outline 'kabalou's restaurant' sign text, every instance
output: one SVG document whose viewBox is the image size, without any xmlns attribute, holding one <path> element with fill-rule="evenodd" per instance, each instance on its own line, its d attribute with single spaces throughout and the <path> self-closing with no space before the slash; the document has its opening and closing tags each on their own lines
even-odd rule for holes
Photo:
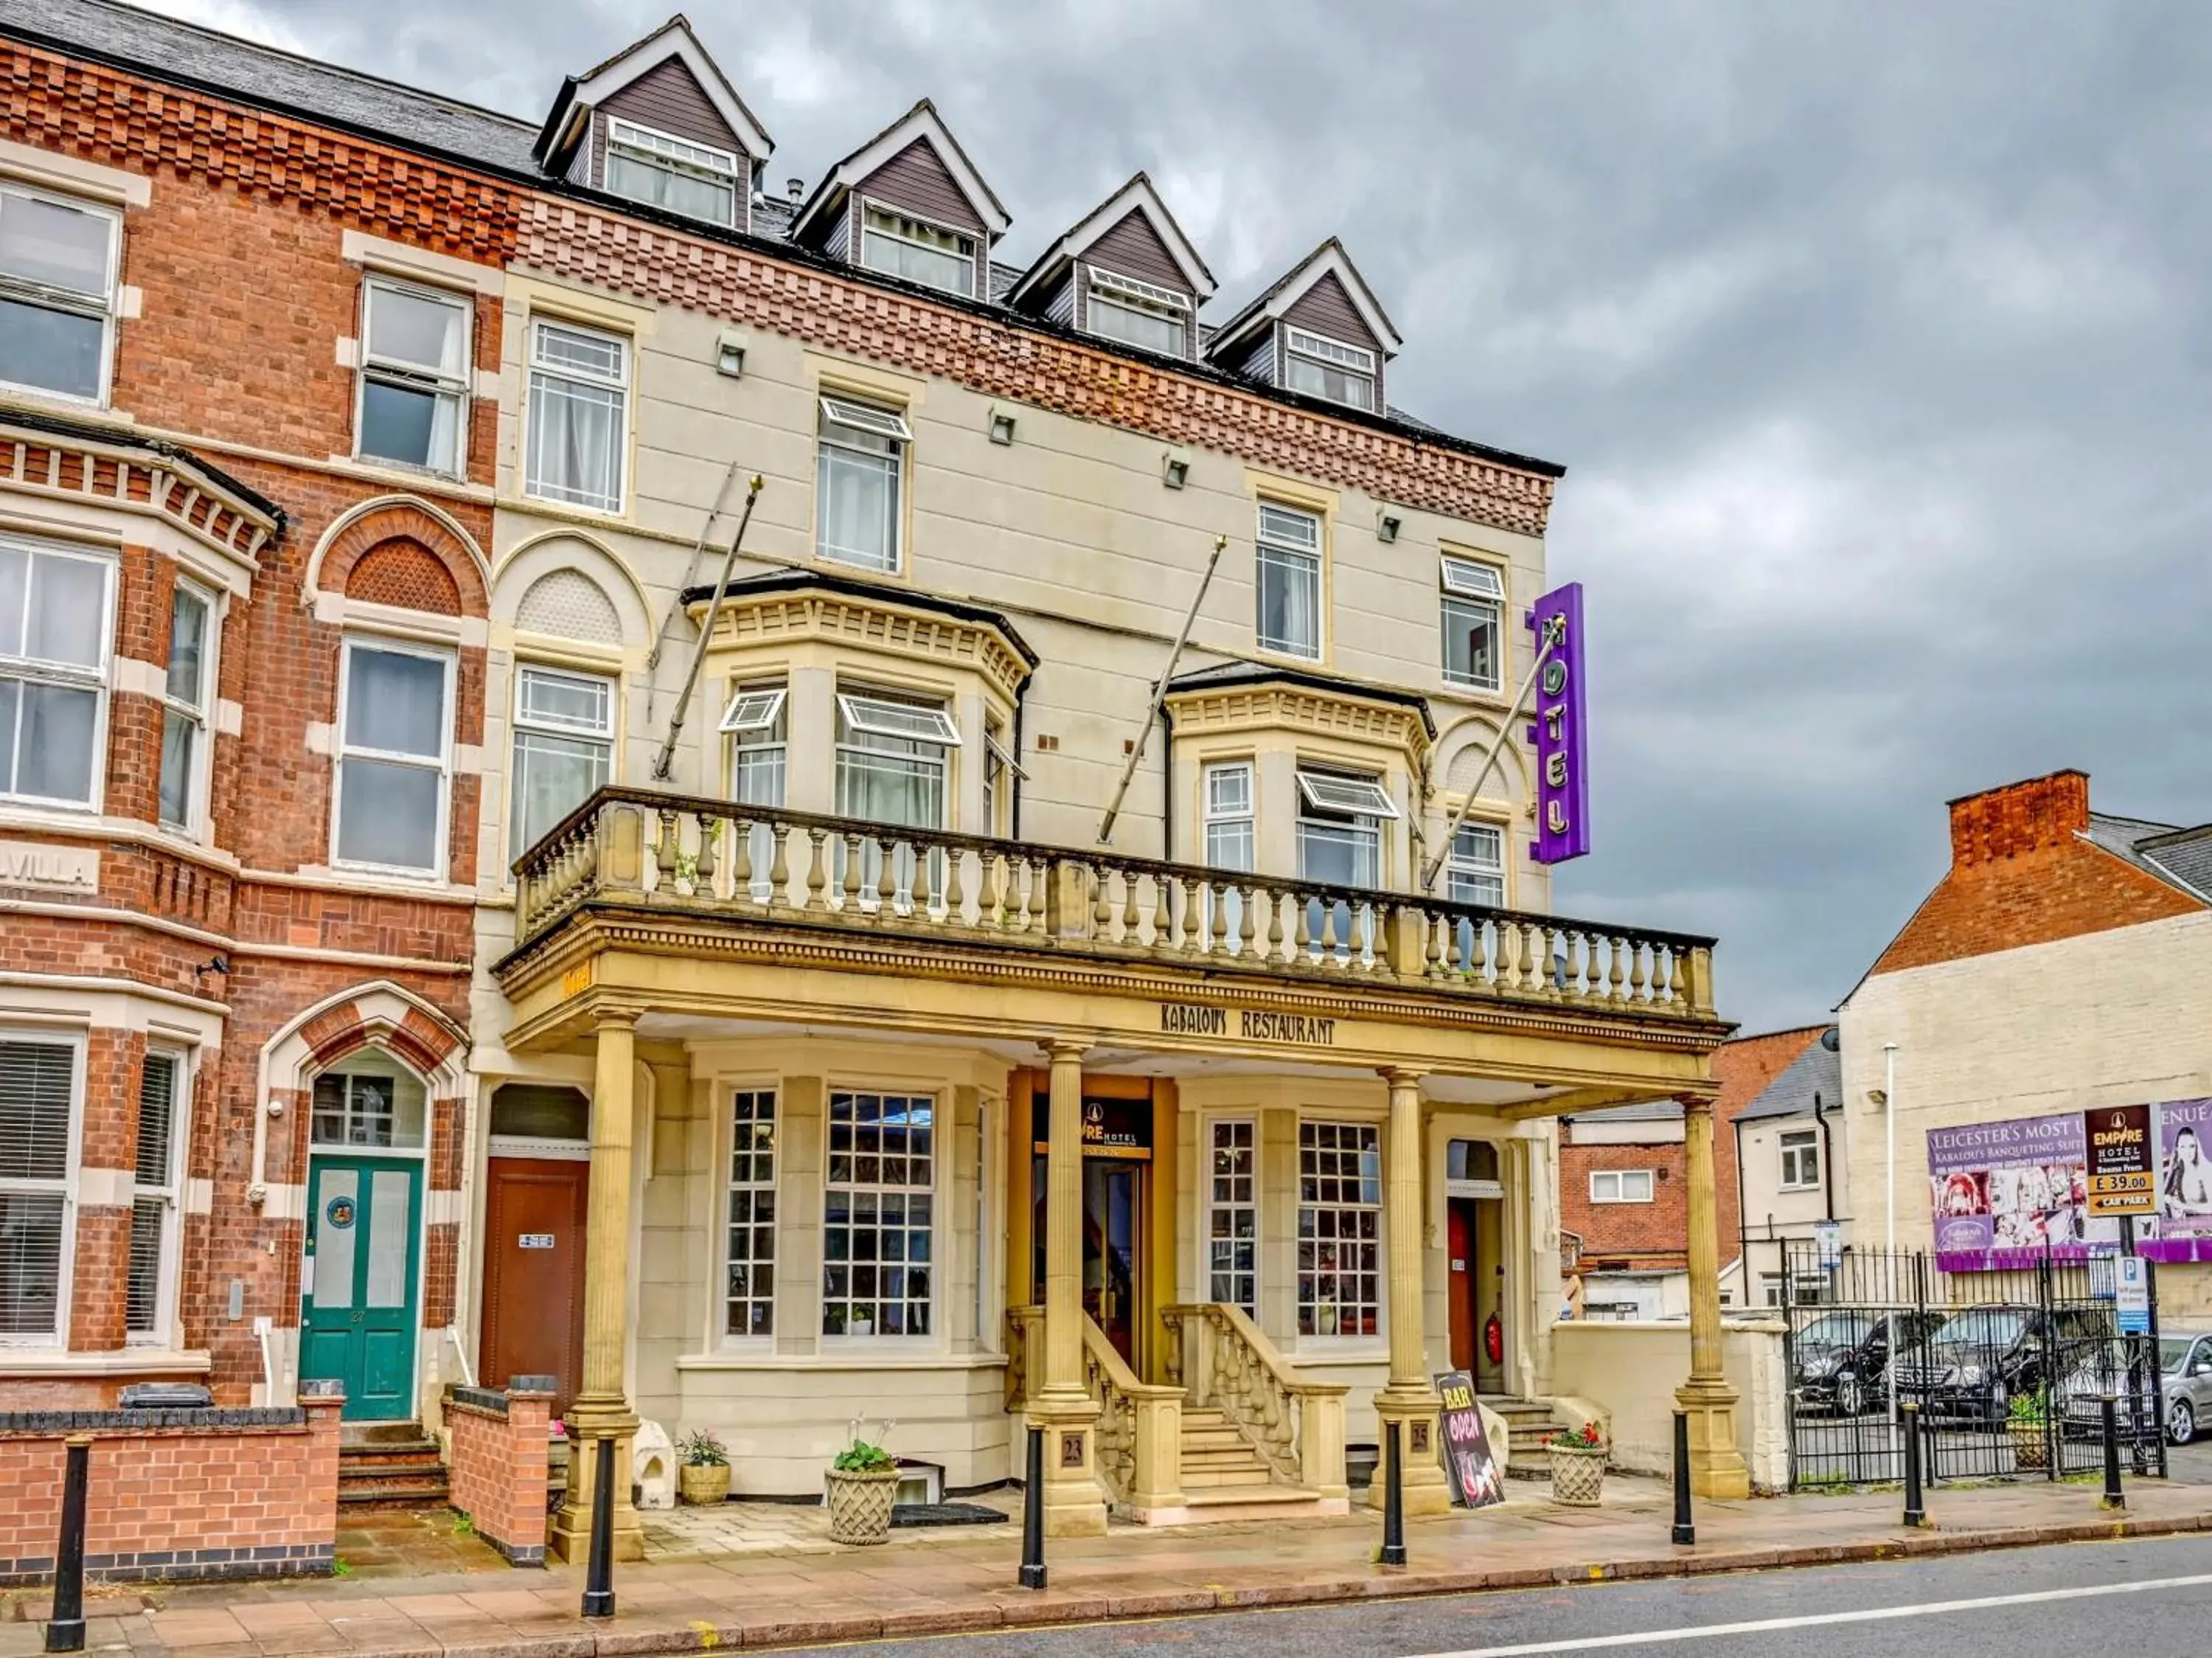
<svg viewBox="0 0 2212 1658">
<path fill-rule="evenodd" d="M 1332 1018 L 1257 1009 L 1232 1009 L 1200 1003 L 1165 1003 L 1161 1005 L 1161 1030 L 1168 1033 L 1228 1038 L 1233 1035 L 1245 1039 L 1310 1046 L 1334 1046 L 1336 1021 Z"/>
</svg>

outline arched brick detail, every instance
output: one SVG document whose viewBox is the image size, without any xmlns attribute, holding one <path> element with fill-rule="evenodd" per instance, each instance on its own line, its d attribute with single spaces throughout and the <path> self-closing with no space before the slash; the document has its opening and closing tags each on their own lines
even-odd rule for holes
<svg viewBox="0 0 2212 1658">
<path fill-rule="evenodd" d="M 369 505 L 345 521 L 329 537 L 309 569 L 309 590 L 344 594 L 349 597 L 477 618 L 488 617 L 488 588 L 481 554 L 442 514 L 419 502 L 389 499 Z M 426 564 L 443 574 L 450 594 L 435 606 L 386 595 L 386 586 L 403 594 L 427 576 Z M 364 584 L 374 583 L 378 591 L 356 591 L 356 573 Z"/>
<path fill-rule="evenodd" d="M 347 580 L 346 596 L 351 600 L 451 616 L 461 614 L 459 591 L 453 576 L 438 559 L 413 539 L 394 539 L 371 548 L 355 563 Z"/>
</svg>

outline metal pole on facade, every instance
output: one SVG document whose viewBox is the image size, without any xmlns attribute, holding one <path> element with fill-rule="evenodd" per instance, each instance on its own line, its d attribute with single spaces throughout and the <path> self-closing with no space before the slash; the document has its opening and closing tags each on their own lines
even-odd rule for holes
<svg viewBox="0 0 2212 1658">
<path fill-rule="evenodd" d="M 1446 862 L 1457 832 L 1470 814 L 1480 790 L 1511 735 L 1514 722 L 1519 719 L 1536 684 L 1540 669 L 1563 641 L 1565 617 L 1554 616 L 1507 716 L 1504 718 L 1481 765 L 1468 783 L 1461 807 L 1444 831 L 1437 849 L 1420 872 L 1417 890 L 1425 893 L 1433 887 Z"/>
<path fill-rule="evenodd" d="M 669 777 L 672 759 L 712 636 L 757 500 L 763 486 L 763 478 L 757 473 L 750 480 L 744 508 L 723 563 L 687 674 L 672 710 L 667 734 L 653 762 L 652 777 L 663 782 Z M 683 603 L 680 592 L 677 602 Z"/>
<path fill-rule="evenodd" d="M 62 1510 L 52 1616 L 46 1628 L 44 1650 L 48 1653 L 73 1653 L 83 1650 L 86 1639 L 86 1622 L 83 1611 L 83 1585 L 90 1437 L 79 1436 L 66 1442 Z"/>
<path fill-rule="evenodd" d="M 1401 1423 L 1394 1418 L 1386 1423 L 1386 1482 L 1383 1539 L 1378 1559 L 1381 1565 L 1403 1567 L 1407 1562 L 1403 1532 L 1403 1500 L 1401 1451 Z"/>
<path fill-rule="evenodd" d="M 1200 582 L 1171 649 L 1165 668 L 1153 687 L 1152 701 L 1139 732 L 1130 750 L 1125 767 L 1100 825 L 1097 838 L 1098 845 L 1109 844 L 1125 797 L 1142 759 L 1153 726 L 1157 723 L 1176 670 L 1227 543 L 1226 535 L 1217 535 Z M 1164 848 L 1164 856 L 1173 856 L 1173 848 Z"/>
<path fill-rule="evenodd" d="M 1043 1429 L 1032 1425 L 1028 1428 L 1023 1533 L 1023 1555 L 1018 1577 L 1020 1587 L 1040 1591 L 1047 1587 L 1048 1575 L 1044 1561 L 1043 1490 Z"/>
<path fill-rule="evenodd" d="M 1674 1513 L 1670 1540 L 1676 1545 L 1693 1545 L 1696 1539 L 1692 1504 L 1688 1437 L 1688 1420 L 1686 1413 L 1678 1411 L 1674 1414 Z"/>
<path fill-rule="evenodd" d="M 614 1460 L 615 1439 L 606 1435 L 597 1441 L 595 1478 L 592 1505 L 592 1532 L 588 1554 L 586 1585 L 582 1598 L 581 1615 L 587 1618 L 611 1618 L 615 1613 L 615 1596 L 611 1583 Z"/>
</svg>

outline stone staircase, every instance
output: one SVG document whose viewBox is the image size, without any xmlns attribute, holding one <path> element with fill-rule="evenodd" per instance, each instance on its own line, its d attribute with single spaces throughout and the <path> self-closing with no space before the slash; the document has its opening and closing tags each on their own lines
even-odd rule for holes
<svg viewBox="0 0 2212 1658">
<path fill-rule="evenodd" d="M 1548 1462 L 1543 1448 L 1546 1436 L 1556 1429 L 1549 1401 L 1483 1395 L 1480 1402 L 1504 1418 L 1509 1427 L 1508 1475 L 1511 1478 L 1543 1478 L 1548 1473 Z"/>
<path fill-rule="evenodd" d="M 1329 1512 L 1319 1494 L 1279 1480 L 1265 1457 L 1222 1409 L 1184 1405 L 1181 1412 L 1180 1469 L 1184 1503 L 1194 1519 L 1212 1521 L 1233 1519 L 1285 1517 Z"/>
<path fill-rule="evenodd" d="M 426 1436 L 418 1423 L 347 1425 L 341 1429 L 337 1499 L 341 1513 L 438 1507 L 448 1503 L 448 1476 L 436 1441 Z"/>
</svg>

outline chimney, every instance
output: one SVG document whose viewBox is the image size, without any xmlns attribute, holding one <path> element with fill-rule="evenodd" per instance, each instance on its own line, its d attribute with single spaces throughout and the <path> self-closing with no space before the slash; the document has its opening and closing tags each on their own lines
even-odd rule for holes
<svg viewBox="0 0 2212 1658">
<path fill-rule="evenodd" d="M 804 199 L 805 182 L 802 178 L 793 177 L 787 180 L 787 192 L 789 201 L 794 206 L 800 204 Z"/>
<path fill-rule="evenodd" d="M 1949 802 L 1954 869 L 1962 869 L 2064 845 L 2089 826 L 2088 775 L 2069 769 Z"/>
</svg>

